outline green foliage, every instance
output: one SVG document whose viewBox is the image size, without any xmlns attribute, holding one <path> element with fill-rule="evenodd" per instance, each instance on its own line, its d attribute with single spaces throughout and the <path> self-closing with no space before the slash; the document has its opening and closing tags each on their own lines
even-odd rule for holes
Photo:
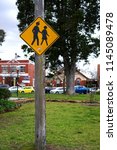
<svg viewBox="0 0 117 150">
<path fill-rule="evenodd" d="M 26 27 L 26 26 L 30 25 L 30 24 L 34 19 L 34 5 L 33 0 L 17 0 L 16 4 L 19 11 L 18 16 L 17 14 L 17 19 L 21 21 L 20 22 L 18 26 L 20 31 L 23 31 Z"/>
<path fill-rule="evenodd" d="M 75 60 L 75 62 L 80 59 L 87 59 L 87 58 L 90 54 L 91 53 L 95 53 L 97 56 L 99 53 L 99 39 L 91 37 L 91 33 L 92 35 L 97 27 L 99 30 L 99 17 L 100 19 L 99 13 L 100 3 L 99 5 L 99 0 L 92 1 L 92 0 L 77 1 L 69 0 L 60 1 L 54 0 L 56 1 L 50 0 L 46 0 L 45 3 L 45 20 L 56 29 L 60 36 L 60 38 L 52 48 L 49 49 L 52 49 L 46 53 L 50 53 L 49 58 L 52 62 L 57 60 L 60 54 L 64 59 L 64 64 L 66 59 L 68 61 L 67 62 L 70 66 Z M 34 19 L 34 5 L 33 0 L 17 0 L 16 4 L 18 8 L 19 12 L 18 11 L 17 19 L 20 21 L 18 26 L 20 31 L 23 31 Z M 29 53 L 30 52 L 29 48 L 24 46 L 23 49 Z M 53 65 L 57 63 L 52 63 Z"/>
<path fill-rule="evenodd" d="M 80 59 L 82 59 L 86 60 L 89 55 L 94 52 L 98 54 L 99 50 L 99 40 L 95 38 L 92 38 L 91 33 L 92 35 L 97 27 L 99 28 L 99 0 L 92 1 L 92 0 L 77 1 L 69 0 L 60 1 L 46 0 L 45 3 L 46 14 L 45 14 L 47 22 L 53 26 L 59 34 L 60 35 L 60 39 L 58 41 L 54 46 L 50 52 L 53 56 L 55 59 L 54 54 L 57 53 L 59 57 L 59 55 L 63 56 L 63 59 L 66 60 L 70 67 L 72 64 L 75 59 L 75 62 Z M 56 21 L 53 19 L 56 18 Z"/>
<path fill-rule="evenodd" d="M 11 92 L 7 89 L 3 88 L 4 89 L 0 89 L 0 113 L 7 112 L 15 109 L 19 107 L 21 105 L 17 105 L 17 104 L 13 102 L 8 100 L 11 96 Z"/>
<path fill-rule="evenodd" d="M 3 41 L 4 43 L 5 34 L 4 30 L 0 29 L 0 44 L 1 46 Z"/>
<path fill-rule="evenodd" d="M 3 88 L 3 90 L 1 87 L 0 92 L 0 101 L 1 99 L 5 100 L 6 98 L 6 100 L 11 96 L 11 92 L 7 89 Z"/>
<path fill-rule="evenodd" d="M 0 113 L 1 113 L 13 110 L 16 108 L 16 104 L 13 102 L 6 100 L 0 99 Z"/>
<path fill-rule="evenodd" d="M 97 91 L 96 94 L 99 95 L 100 95 L 100 91 Z"/>
</svg>

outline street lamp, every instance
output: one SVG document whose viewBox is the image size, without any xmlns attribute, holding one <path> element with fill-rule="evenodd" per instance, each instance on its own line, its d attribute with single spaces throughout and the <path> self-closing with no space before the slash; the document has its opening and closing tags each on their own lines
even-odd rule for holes
<svg viewBox="0 0 117 150">
<path fill-rule="evenodd" d="M 18 80 L 20 68 L 20 66 L 16 66 L 16 70 L 17 76 L 16 80 L 17 86 L 17 98 L 18 96 Z"/>
</svg>

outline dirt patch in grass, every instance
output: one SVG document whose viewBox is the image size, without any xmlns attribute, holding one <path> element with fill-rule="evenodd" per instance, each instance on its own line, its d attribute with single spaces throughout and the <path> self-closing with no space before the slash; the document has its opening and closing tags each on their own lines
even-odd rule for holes
<svg viewBox="0 0 117 150">
<path fill-rule="evenodd" d="M 99 102 L 86 100 L 81 101 L 79 100 L 45 100 L 48 102 L 55 102 L 68 103 L 79 103 L 83 105 L 92 106 L 98 106 L 101 104 Z M 30 98 L 31 99 L 23 99 L 19 100 L 21 99 L 15 100 L 13 101 L 16 102 L 18 104 L 22 104 L 32 102 L 34 102 L 34 99 Z"/>
<path fill-rule="evenodd" d="M 58 147 L 51 145 L 47 145 L 46 148 L 46 150 L 81 150 L 77 148 L 74 149 L 72 148 L 73 149 L 67 148 Z"/>
<path fill-rule="evenodd" d="M 46 148 L 48 150 L 63 150 L 61 148 L 57 148 L 57 147 L 51 145 L 47 145 Z"/>
</svg>

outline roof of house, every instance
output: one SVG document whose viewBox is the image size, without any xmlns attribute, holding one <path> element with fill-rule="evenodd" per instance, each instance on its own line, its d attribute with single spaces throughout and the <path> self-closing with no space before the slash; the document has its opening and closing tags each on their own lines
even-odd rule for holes
<svg viewBox="0 0 117 150">
<path fill-rule="evenodd" d="M 89 78 L 81 72 L 78 70 L 75 71 L 77 72 L 81 75 L 88 80 Z"/>
<path fill-rule="evenodd" d="M 77 69 L 76 68 L 76 73 L 77 73 L 84 77 L 85 78 L 87 79 L 85 80 L 89 80 L 89 78 L 85 75 L 83 74 L 85 73 L 83 73 Z M 64 70 L 64 68 L 60 68 L 62 69 L 58 70 L 56 74 L 57 76 L 63 74 Z"/>
</svg>

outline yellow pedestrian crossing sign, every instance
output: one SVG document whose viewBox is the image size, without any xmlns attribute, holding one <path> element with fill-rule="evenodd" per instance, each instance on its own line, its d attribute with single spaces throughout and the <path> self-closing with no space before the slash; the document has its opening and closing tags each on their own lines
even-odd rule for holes
<svg viewBox="0 0 117 150">
<path fill-rule="evenodd" d="M 56 31 L 53 30 L 51 26 L 46 23 L 42 18 L 38 17 L 39 18 L 35 19 L 33 23 L 20 34 L 20 36 L 34 51 L 39 55 L 43 54 L 59 37 L 59 36 Z"/>
</svg>

